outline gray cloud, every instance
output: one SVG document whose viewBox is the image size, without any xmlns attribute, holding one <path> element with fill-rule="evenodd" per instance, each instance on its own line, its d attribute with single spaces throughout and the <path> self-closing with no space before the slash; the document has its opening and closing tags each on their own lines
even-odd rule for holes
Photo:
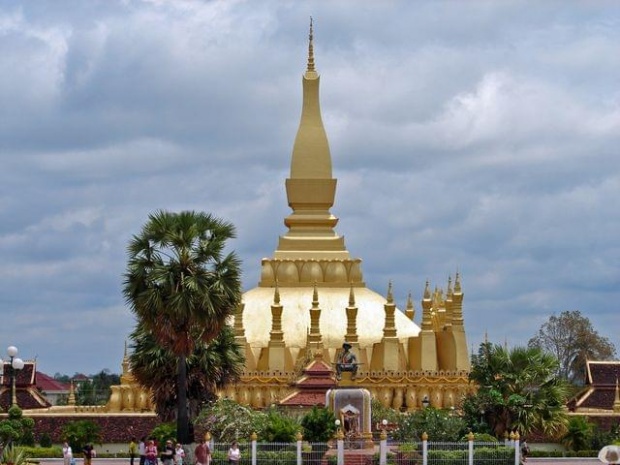
<svg viewBox="0 0 620 465">
<path fill-rule="evenodd" d="M 246 289 L 257 283 L 259 259 L 272 254 L 288 210 L 283 186 L 300 111 L 308 16 L 316 18 L 316 58 L 321 75 L 322 108 L 339 184 L 334 213 L 342 219 L 338 227 L 353 254 L 363 258 L 367 284 L 382 292 L 391 278 L 401 304 L 410 288 L 418 301 L 426 278 L 441 285 L 458 267 L 464 275 L 466 323 L 470 342 L 479 343 L 486 328 L 497 341 L 523 344 L 550 313 L 577 308 L 587 314 L 602 333 L 611 337 L 618 321 L 613 302 L 619 297 L 620 221 L 615 200 L 620 196 L 620 95 L 618 91 L 620 14 L 614 2 L 591 4 L 501 2 L 412 2 L 324 3 L 157 1 L 120 0 L 95 2 L 0 2 L 0 157 L 1 163 L 0 289 L 3 317 L 15 325 L 0 327 L 0 340 L 19 346 L 26 357 L 38 355 L 41 368 L 49 372 L 95 371 L 105 367 L 117 369 L 133 318 L 124 306 L 121 292 L 127 242 L 154 209 L 199 209 L 220 215 L 236 223 L 239 237 L 232 245 L 244 259 Z"/>
</svg>

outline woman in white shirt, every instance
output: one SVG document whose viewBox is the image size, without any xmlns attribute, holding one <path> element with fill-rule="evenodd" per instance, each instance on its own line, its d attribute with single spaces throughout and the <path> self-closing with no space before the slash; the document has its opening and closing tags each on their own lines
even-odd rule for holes
<svg viewBox="0 0 620 465">
<path fill-rule="evenodd" d="M 72 452 L 72 448 L 67 444 L 69 443 L 65 442 L 62 448 L 64 465 L 70 465 L 73 457 Z"/>
<path fill-rule="evenodd" d="M 238 465 L 241 457 L 240 449 L 239 449 L 236 441 L 234 441 L 231 446 L 231 447 L 228 452 L 228 455 L 229 465 Z"/>
</svg>

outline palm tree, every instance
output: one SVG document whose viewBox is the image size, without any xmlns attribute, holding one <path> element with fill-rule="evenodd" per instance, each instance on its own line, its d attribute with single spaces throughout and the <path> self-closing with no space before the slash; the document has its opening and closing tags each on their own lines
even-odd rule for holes
<svg viewBox="0 0 620 465">
<path fill-rule="evenodd" d="M 150 215 L 140 234 L 133 237 L 128 246 L 128 262 L 124 288 L 125 298 L 140 323 L 151 333 L 158 344 L 170 350 L 177 358 L 177 435 L 180 442 L 189 442 L 189 422 L 187 404 L 187 372 L 186 359 L 193 351 L 197 341 L 208 342 L 215 338 L 240 301 L 240 263 L 233 251 L 224 257 L 223 251 L 227 240 L 234 237 L 234 226 L 208 214 L 187 211 L 178 213 L 159 211 Z"/>
<path fill-rule="evenodd" d="M 196 417 L 205 403 L 216 399 L 216 392 L 228 384 L 237 380 L 241 374 L 245 363 L 242 347 L 236 342 L 232 328 L 224 326 L 216 338 L 207 343 L 198 340 L 192 353 L 187 358 L 187 387 L 189 414 L 190 418 Z M 175 355 L 172 351 L 160 346 L 151 332 L 142 324 L 137 324 L 130 337 L 133 342 L 133 349 L 130 359 L 132 373 L 138 382 L 151 390 L 157 411 L 162 420 L 169 421 L 173 420 L 177 401 L 177 391 Z"/>
<path fill-rule="evenodd" d="M 554 357 L 537 348 L 517 347 L 508 351 L 501 346 L 483 343 L 478 355 L 474 358 L 470 379 L 479 385 L 479 391 L 467 400 L 464 407 L 472 418 L 480 416 L 489 424 L 496 436 L 500 437 L 505 431 L 518 430 L 523 436 L 536 429 L 540 430 L 550 435 L 557 435 L 565 430 L 567 421 L 565 407 L 568 391 L 566 384 L 556 376 L 558 363 Z"/>
</svg>

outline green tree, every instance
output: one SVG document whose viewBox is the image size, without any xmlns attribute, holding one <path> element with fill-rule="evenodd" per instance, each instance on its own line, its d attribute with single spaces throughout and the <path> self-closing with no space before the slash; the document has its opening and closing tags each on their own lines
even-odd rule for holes
<svg viewBox="0 0 620 465">
<path fill-rule="evenodd" d="M 233 331 L 230 327 L 224 326 L 216 338 L 207 343 L 199 340 L 195 345 L 191 354 L 186 360 L 187 368 L 187 395 L 190 417 L 195 418 L 206 403 L 216 398 L 216 392 L 228 384 L 237 380 L 241 374 L 244 366 L 244 356 L 242 347 L 236 342 Z M 133 351 L 130 357 L 132 373 L 138 382 L 151 390 L 158 415 L 165 421 L 173 421 L 177 402 L 176 356 L 172 351 L 159 345 L 153 334 L 144 325 L 139 323 L 130 336 L 133 343 Z"/>
<path fill-rule="evenodd" d="M 566 383 L 556 376 L 558 363 L 554 357 L 538 348 L 516 347 L 508 352 L 502 346 L 482 343 L 478 355 L 473 358 L 470 379 L 478 384 L 479 390 L 465 400 L 463 407 L 470 428 L 478 424 L 480 420 L 488 424 L 492 433 L 497 437 L 501 437 L 505 431 L 517 430 L 524 436 L 536 428 L 550 435 L 558 435 L 565 430 L 567 420 L 564 408 L 568 393 Z"/>
<path fill-rule="evenodd" d="M 600 335 L 593 327 L 589 319 L 582 315 L 580 311 L 565 311 L 558 316 L 552 315 L 541 327 L 533 338 L 529 340 L 528 346 L 540 348 L 556 357 L 559 363 L 557 372 L 559 376 L 573 383 L 582 384 L 585 379 L 587 360 L 613 360 L 616 356 L 616 348 L 608 339 Z"/>
<path fill-rule="evenodd" d="M 29 442 L 32 435 L 32 431 L 34 427 L 34 419 L 27 417 L 23 417 L 23 412 L 18 406 L 14 405 L 8 409 L 8 418 L 0 421 L 0 441 L 2 448 L 16 444 L 22 444 L 22 441 Z"/>
<path fill-rule="evenodd" d="M 179 441 L 186 443 L 190 441 L 187 402 L 187 369 L 186 360 L 193 352 L 196 341 L 208 342 L 215 338 L 240 302 L 240 263 L 234 252 L 224 256 L 226 241 L 234 237 L 234 226 L 205 213 L 188 212 L 174 213 L 159 211 L 150 216 L 139 235 L 133 237 L 128 247 L 128 263 L 123 294 L 139 322 L 145 326 L 161 346 L 171 350 L 177 358 L 177 431 Z"/>
<path fill-rule="evenodd" d="M 67 422 L 62 429 L 61 435 L 63 439 L 68 442 L 74 452 L 81 452 L 86 444 L 101 443 L 100 426 L 93 422 L 88 420 L 85 420 Z"/>
<path fill-rule="evenodd" d="M 86 381 L 81 382 L 75 394 L 76 398 L 76 405 L 98 405 L 98 400 L 93 382 L 89 380 L 84 380 Z"/>
<path fill-rule="evenodd" d="M 211 402 L 204 407 L 194 422 L 196 430 L 203 432 L 210 432 L 215 442 L 227 443 L 244 438 L 248 439 L 254 431 L 261 437 L 266 423 L 265 418 L 267 414 L 252 409 L 227 398 L 221 398 Z"/>
<path fill-rule="evenodd" d="M 320 408 L 315 406 L 301 419 L 301 425 L 303 428 L 303 435 L 305 440 L 311 442 L 326 442 L 332 438 L 336 430 L 335 421 L 336 419 L 332 412 L 325 408 Z"/>
<path fill-rule="evenodd" d="M 567 430 L 561 439 L 563 444 L 569 449 L 575 451 L 589 449 L 593 437 L 594 429 L 594 425 L 587 420 L 587 418 L 580 416 L 574 416 L 569 419 Z"/>
<path fill-rule="evenodd" d="M 425 432 L 429 435 L 429 439 L 433 441 L 444 442 L 456 442 L 464 434 L 466 427 L 464 420 L 452 411 L 436 409 L 432 407 L 428 407 L 409 414 L 401 416 L 397 429 L 394 433 L 394 439 L 401 441 L 421 440 L 421 435 Z"/>
</svg>

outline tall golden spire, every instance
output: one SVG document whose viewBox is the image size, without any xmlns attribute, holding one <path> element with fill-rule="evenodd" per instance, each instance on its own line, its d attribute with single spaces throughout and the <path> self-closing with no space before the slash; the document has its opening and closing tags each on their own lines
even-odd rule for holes
<svg viewBox="0 0 620 465">
<path fill-rule="evenodd" d="M 620 412 L 620 390 L 619 386 L 618 377 L 616 378 L 615 397 L 613 405 L 613 411 L 616 412 Z"/>
<path fill-rule="evenodd" d="M 313 22 L 311 18 L 309 36 L 307 68 L 302 78 L 303 92 L 303 102 L 301 118 L 294 144 L 291 162 L 290 176 L 286 181 L 288 203 L 294 212 L 285 219 L 285 224 L 290 230 L 280 238 L 275 255 L 275 259 L 350 259 L 343 237 L 337 235 L 334 228 L 339 220 L 329 212 L 334 203 L 337 180 L 332 177 L 332 165 L 330 149 L 321 114 L 319 95 L 320 77 L 314 66 Z"/>
</svg>

